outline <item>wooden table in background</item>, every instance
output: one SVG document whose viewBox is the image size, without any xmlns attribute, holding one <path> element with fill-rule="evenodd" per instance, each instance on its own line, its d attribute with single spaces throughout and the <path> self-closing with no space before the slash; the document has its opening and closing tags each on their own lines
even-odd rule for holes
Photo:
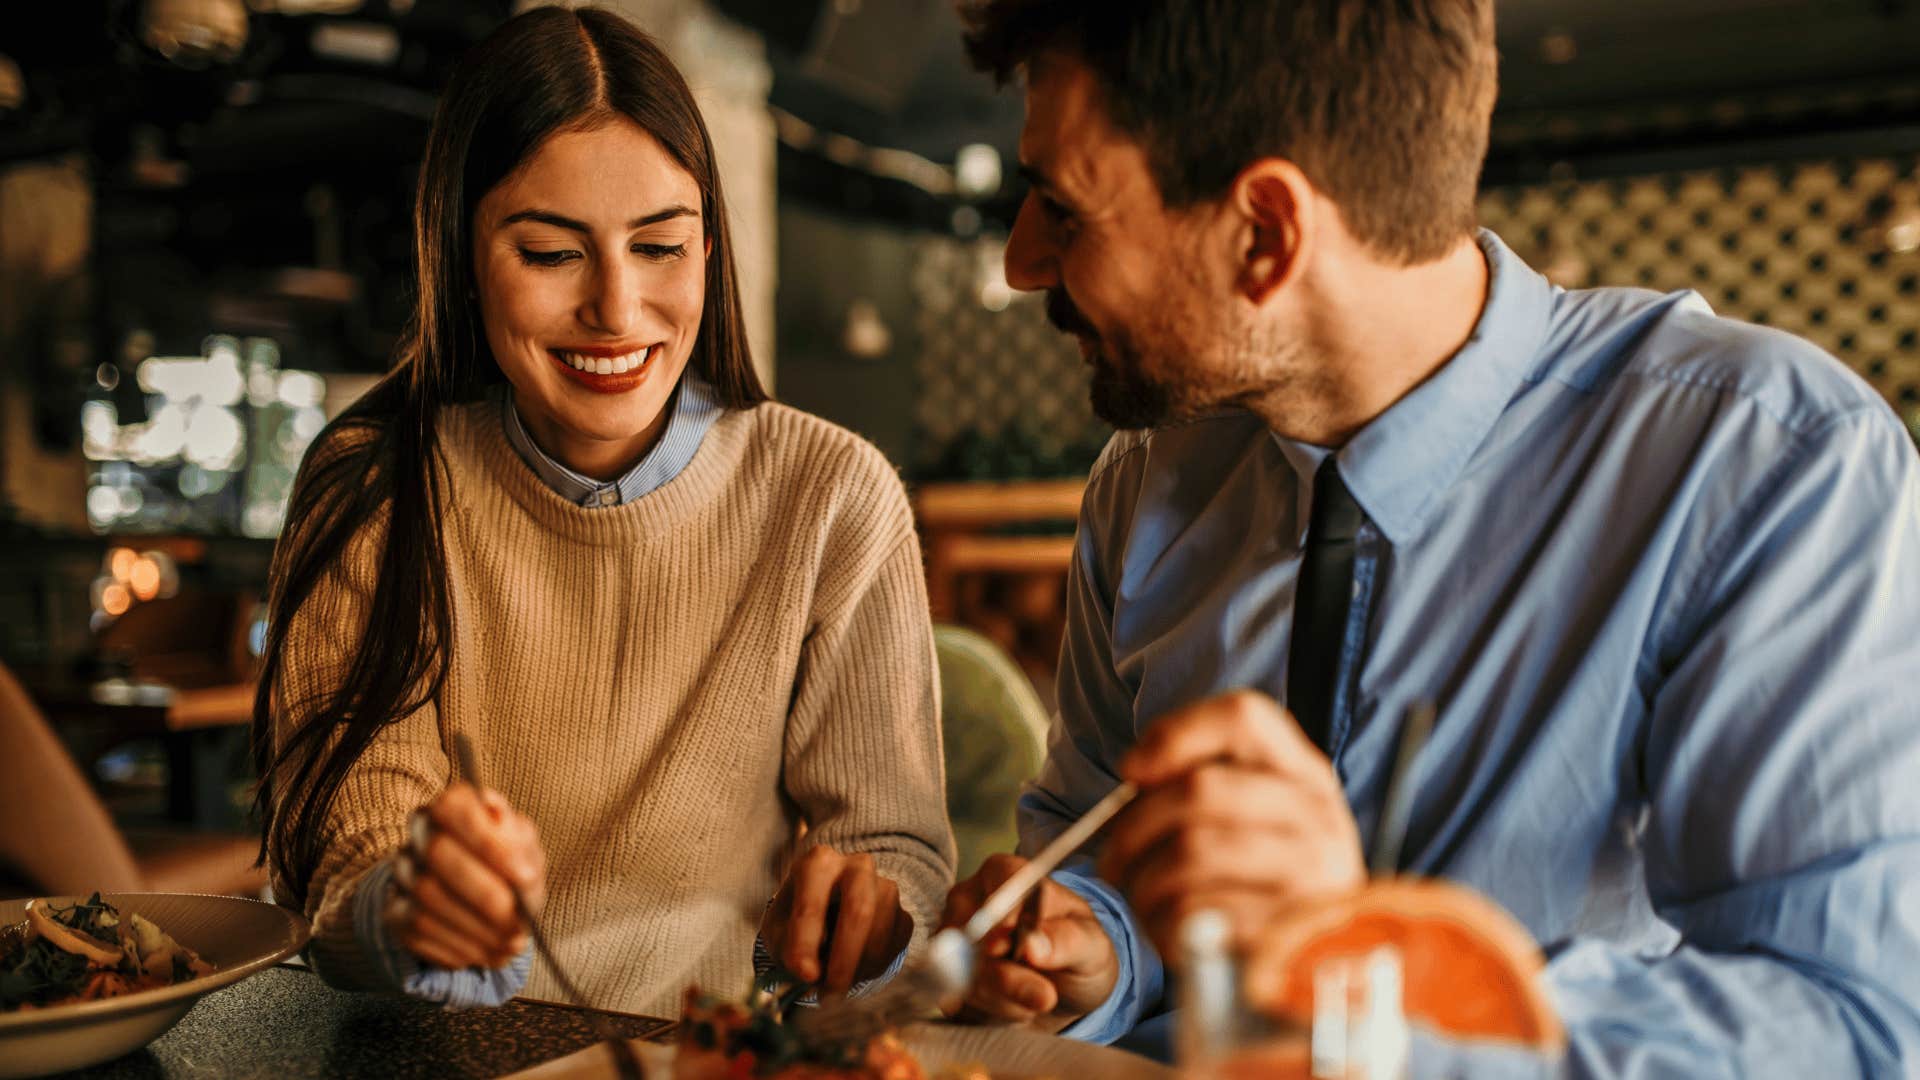
<svg viewBox="0 0 1920 1080">
<path fill-rule="evenodd" d="M 56 728 L 82 726 L 108 746 L 147 736 L 160 739 L 168 759 L 168 816 L 178 822 L 217 827 L 226 815 L 226 762 L 235 730 L 250 726 L 255 683 L 241 683 L 193 688 L 177 688 L 115 680 L 30 686 L 29 694 Z"/>
<path fill-rule="evenodd" d="M 1082 479 L 992 483 L 949 483 L 924 485 L 914 493 L 914 508 L 925 546 L 930 609 L 935 620 L 965 625 L 982 633 L 1008 651 L 1039 687 L 1051 686 L 1063 622 L 1064 586 L 1074 550 L 1073 533 L 1084 491 Z"/>
</svg>

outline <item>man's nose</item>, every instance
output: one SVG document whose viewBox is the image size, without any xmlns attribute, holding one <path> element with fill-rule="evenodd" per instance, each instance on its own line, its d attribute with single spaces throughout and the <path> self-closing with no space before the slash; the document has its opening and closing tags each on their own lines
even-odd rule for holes
<svg viewBox="0 0 1920 1080">
<path fill-rule="evenodd" d="M 1022 291 L 1041 291 L 1059 284 L 1056 256 L 1050 230 L 1040 214 L 1036 199 L 1030 192 L 1022 203 L 1006 245 L 1004 260 L 1005 276 L 1010 287 Z"/>
</svg>

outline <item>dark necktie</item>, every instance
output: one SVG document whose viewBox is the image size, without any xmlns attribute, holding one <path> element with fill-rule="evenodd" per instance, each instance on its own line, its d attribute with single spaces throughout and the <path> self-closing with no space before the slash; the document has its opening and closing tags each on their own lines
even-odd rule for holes
<svg viewBox="0 0 1920 1080">
<path fill-rule="evenodd" d="M 1352 596 L 1355 538 L 1364 516 L 1340 476 L 1333 456 L 1328 456 L 1316 472 L 1309 525 L 1295 598 L 1287 677 L 1287 705 L 1307 734 L 1322 750 L 1331 754 L 1334 693 Z"/>
</svg>

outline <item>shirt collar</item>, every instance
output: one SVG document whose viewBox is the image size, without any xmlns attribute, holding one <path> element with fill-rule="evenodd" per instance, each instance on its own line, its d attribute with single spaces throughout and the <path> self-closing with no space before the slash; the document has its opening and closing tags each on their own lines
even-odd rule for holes
<svg viewBox="0 0 1920 1080">
<path fill-rule="evenodd" d="M 1477 237 L 1490 269 L 1487 301 L 1469 340 L 1446 364 L 1360 431 L 1337 452 L 1341 475 L 1358 503 L 1390 542 L 1399 544 L 1416 536 L 1446 491 L 1454 484 L 1533 368 L 1546 335 L 1556 289 L 1489 231 L 1480 230 Z M 1302 455 L 1302 461 L 1288 460 L 1299 470 L 1303 486 L 1310 489 L 1314 469 L 1323 453 Z"/>
<path fill-rule="evenodd" d="M 706 432 L 723 411 L 711 387 L 696 373 L 688 368 L 668 402 L 669 418 L 661 437 L 635 465 L 619 478 L 603 482 L 580 474 L 551 457 L 533 441 L 521 420 L 510 385 L 506 390 L 503 406 L 503 422 L 507 439 L 516 452 L 553 492 L 577 505 L 593 508 L 616 506 L 639 499 L 674 479 L 694 457 Z"/>
</svg>

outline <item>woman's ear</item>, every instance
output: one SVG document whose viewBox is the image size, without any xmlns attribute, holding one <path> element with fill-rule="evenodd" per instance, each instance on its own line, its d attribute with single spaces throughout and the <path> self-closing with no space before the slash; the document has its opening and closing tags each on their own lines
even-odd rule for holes
<svg viewBox="0 0 1920 1080">
<path fill-rule="evenodd" d="M 1237 289 L 1251 304 L 1262 305 L 1300 276 L 1313 236 L 1314 189 L 1298 166 L 1285 159 L 1265 158 L 1250 165 L 1235 179 L 1230 196 L 1231 209 L 1241 218 L 1242 253 Z"/>
</svg>

